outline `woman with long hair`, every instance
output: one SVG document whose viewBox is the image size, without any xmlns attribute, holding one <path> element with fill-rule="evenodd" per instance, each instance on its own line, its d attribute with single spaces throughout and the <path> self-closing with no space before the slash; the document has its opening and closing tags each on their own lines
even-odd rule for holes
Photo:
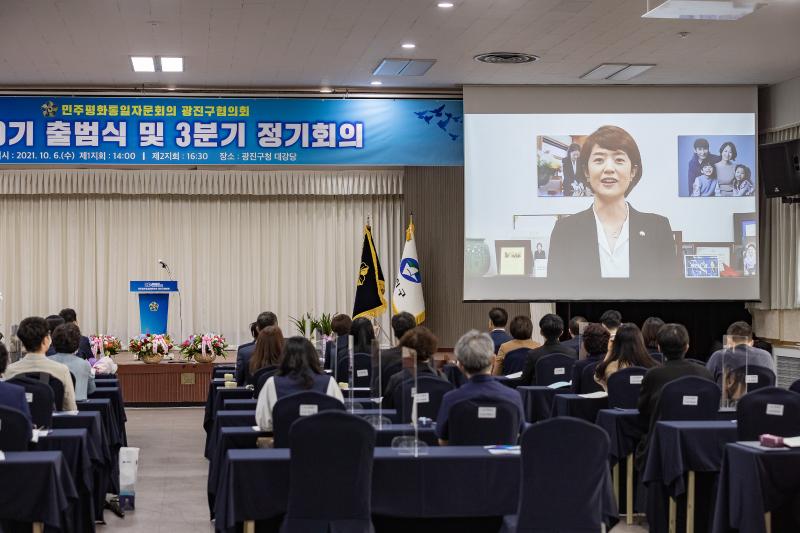
<svg viewBox="0 0 800 533">
<path fill-rule="evenodd" d="M 637 325 L 632 323 L 625 323 L 620 326 L 612 342 L 608 355 L 596 366 L 594 379 L 606 390 L 608 378 L 618 370 L 634 366 L 646 368 L 650 368 L 658 365 L 648 353 L 643 338 L 641 331 Z"/>
<path fill-rule="evenodd" d="M 284 345 L 278 370 L 276 374 L 268 379 L 259 393 L 256 410 L 256 419 L 259 427 L 264 431 L 272 431 L 272 409 L 279 399 L 297 392 L 314 391 L 334 397 L 343 402 L 343 397 L 338 385 L 332 377 L 325 374 L 320 367 L 319 356 L 313 344 L 303 337 L 297 336 L 287 339 Z"/>
<path fill-rule="evenodd" d="M 259 332 L 256 342 L 256 346 L 248 366 L 245 380 L 247 384 L 256 385 L 253 382 L 253 377 L 259 369 L 270 367 L 277 367 L 279 365 L 283 348 L 284 340 L 281 329 L 276 325 L 266 327 Z"/>
</svg>

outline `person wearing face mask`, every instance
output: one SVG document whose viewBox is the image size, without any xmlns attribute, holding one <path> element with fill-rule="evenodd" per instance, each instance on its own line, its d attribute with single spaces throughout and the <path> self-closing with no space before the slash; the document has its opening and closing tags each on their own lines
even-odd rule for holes
<svg viewBox="0 0 800 533">
<path fill-rule="evenodd" d="M 638 211 L 625 200 L 642 178 L 643 166 L 638 146 L 629 133 L 622 128 L 607 125 L 599 128 L 586 138 L 581 150 L 579 168 L 587 178 L 594 195 L 593 203 L 588 209 L 560 219 L 556 222 L 551 238 L 548 278 L 569 283 L 578 280 L 598 280 L 602 278 L 625 278 L 641 281 L 661 281 L 679 277 L 680 269 L 674 240 L 669 220 L 662 216 Z"/>
</svg>

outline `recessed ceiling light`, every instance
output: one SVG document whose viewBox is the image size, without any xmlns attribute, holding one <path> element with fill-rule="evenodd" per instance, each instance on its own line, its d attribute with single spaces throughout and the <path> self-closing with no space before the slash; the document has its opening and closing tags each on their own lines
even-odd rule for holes
<svg viewBox="0 0 800 533">
<path fill-rule="evenodd" d="M 440 2 L 436 5 L 440 8 L 441 8 L 445 9 L 454 7 L 454 4 L 451 2 Z"/>
<path fill-rule="evenodd" d="M 183 72 L 183 57 L 161 57 L 160 60 L 161 72 Z"/>
<path fill-rule="evenodd" d="M 334 92 L 335 91 L 331 88 L 327 87 L 322 87 L 324 88 L 320 88 L 319 92 L 325 94 L 329 94 Z"/>
<path fill-rule="evenodd" d="M 413 43 L 403 43 L 402 46 L 402 48 L 407 49 L 413 49 L 417 46 Z"/>
<path fill-rule="evenodd" d="M 382 82 L 378 80 L 374 80 L 370 82 L 370 85 L 374 86 L 378 86 L 382 85 Z"/>
<path fill-rule="evenodd" d="M 137 56 L 131 56 L 131 61 L 134 72 L 155 72 L 155 65 L 153 57 Z"/>
</svg>

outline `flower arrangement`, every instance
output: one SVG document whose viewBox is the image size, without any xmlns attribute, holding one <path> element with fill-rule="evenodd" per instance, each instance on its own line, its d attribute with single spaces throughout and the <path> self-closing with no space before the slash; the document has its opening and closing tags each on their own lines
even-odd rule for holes
<svg viewBox="0 0 800 533">
<path fill-rule="evenodd" d="M 169 335 L 154 335 L 148 333 L 131 338 L 129 342 L 129 351 L 135 354 L 138 359 L 142 359 L 144 356 L 157 355 L 165 356 L 174 345 Z"/>
<path fill-rule="evenodd" d="M 90 337 L 90 344 L 92 353 L 94 358 L 98 359 L 104 355 L 109 356 L 113 356 L 117 354 L 123 349 L 120 341 L 117 337 L 109 335 L 97 335 Z"/>
<path fill-rule="evenodd" d="M 212 359 L 217 356 L 226 357 L 225 353 L 225 349 L 228 345 L 224 337 L 213 333 L 206 333 L 202 334 L 192 335 L 181 344 L 180 348 L 180 352 L 186 359 L 190 360 L 194 358 L 194 360 L 211 358 Z"/>
</svg>

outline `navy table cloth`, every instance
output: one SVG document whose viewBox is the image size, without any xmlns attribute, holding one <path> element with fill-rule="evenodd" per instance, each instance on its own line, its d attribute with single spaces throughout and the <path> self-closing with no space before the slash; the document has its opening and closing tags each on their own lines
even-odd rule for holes
<svg viewBox="0 0 800 533">
<path fill-rule="evenodd" d="M 222 409 L 225 410 L 255 410 L 257 406 L 257 399 L 224 399 Z"/>
<path fill-rule="evenodd" d="M 119 429 L 122 446 L 127 446 L 127 437 L 125 425 L 127 418 L 124 407 L 124 401 L 119 387 L 106 387 L 97 389 L 90 395 L 90 399 L 100 399 L 104 398 L 110 400 L 112 411 L 116 419 L 117 425 Z"/>
<path fill-rule="evenodd" d="M 372 490 L 372 514 L 400 517 L 477 517 L 498 516 L 516 513 L 520 481 L 520 455 L 493 455 L 482 447 L 430 447 L 426 454 L 416 457 L 403 455 L 393 448 L 375 448 Z M 284 514 L 287 504 L 289 477 L 289 449 L 257 449 L 253 450 L 230 450 L 220 473 L 216 496 L 216 530 L 235 530 L 237 524 L 247 520 L 264 520 Z"/>
<path fill-rule="evenodd" d="M 635 451 L 637 445 L 647 428 L 642 424 L 638 409 L 602 409 L 597 413 L 596 424 L 605 430 L 610 439 L 609 459 L 612 466 L 620 462 Z"/>
<path fill-rule="evenodd" d="M 0 482 L 0 520 L 3 530 L 9 533 L 17 531 L 31 531 L 31 523 L 43 522 L 47 528 L 57 531 L 71 531 L 71 507 L 77 502 L 78 494 L 64 456 L 60 451 L 30 451 L 28 452 L 8 452 L 0 463 L 0 480 L 14 480 L 14 483 Z"/>
<path fill-rule="evenodd" d="M 774 512 L 798 499 L 800 492 L 800 449 L 786 449 L 768 450 L 760 449 L 757 443 L 745 443 L 739 442 L 726 445 L 719 479 L 713 533 L 726 533 L 736 530 L 749 533 L 766 533 L 766 525 L 764 517 L 765 512 Z M 782 518 L 794 524 L 784 524 L 783 528 L 773 527 L 772 531 L 778 533 L 782 531 L 798 531 L 797 505 L 794 505 L 794 520 L 790 515 Z M 782 517 L 773 515 L 773 523 Z"/>
<path fill-rule="evenodd" d="M 78 408 L 80 412 L 88 412 L 95 411 L 101 413 L 102 427 L 106 437 L 111 455 L 110 468 L 110 485 L 107 491 L 115 494 L 119 494 L 119 449 L 124 445 L 125 439 L 122 429 L 120 427 L 120 421 L 113 411 L 111 400 L 104 398 L 99 399 L 89 399 L 82 402 L 78 402 Z"/>
<path fill-rule="evenodd" d="M 526 421 L 531 423 L 547 419 L 552 416 L 553 400 L 557 394 L 569 394 L 569 388 L 561 389 L 554 389 L 544 386 L 521 386 L 516 389 L 521 395 Z"/>
<path fill-rule="evenodd" d="M 608 396 L 599 398 L 586 398 L 577 394 L 557 394 L 553 399 L 553 409 L 552 416 L 569 416 L 583 419 L 591 423 L 595 423 L 599 410 L 608 408 Z"/>
<path fill-rule="evenodd" d="M 102 378 L 100 379 L 95 379 L 95 384 L 97 388 L 119 387 L 119 380 L 116 378 Z"/>
</svg>

